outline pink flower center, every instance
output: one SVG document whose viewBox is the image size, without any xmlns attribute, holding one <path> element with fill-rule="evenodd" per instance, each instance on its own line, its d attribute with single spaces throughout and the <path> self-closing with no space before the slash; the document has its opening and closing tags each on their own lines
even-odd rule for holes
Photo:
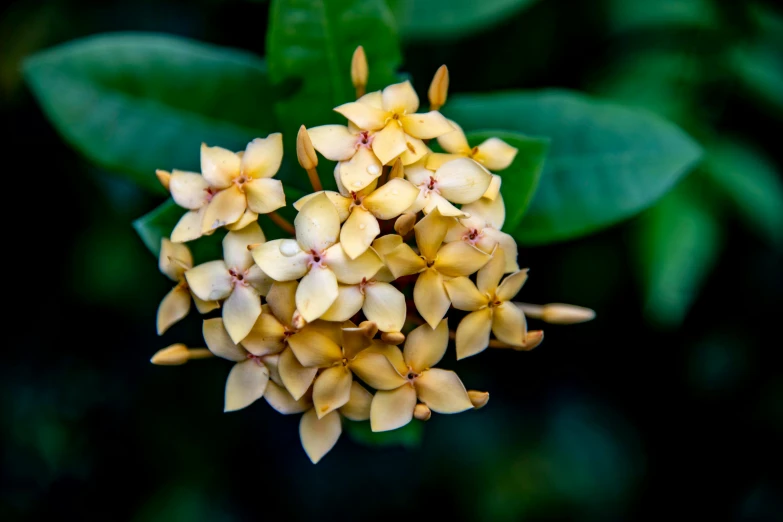
<svg viewBox="0 0 783 522">
<path fill-rule="evenodd" d="M 256 364 L 260 365 L 264 364 L 261 356 L 253 355 L 255 354 L 248 353 L 246 357 L 247 357 L 247 359 L 253 360 Z"/>
<path fill-rule="evenodd" d="M 407 379 L 410 384 L 413 384 L 415 381 L 420 375 L 421 374 L 416 373 L 412 368 L 408 367 L 408 372 L 405 378 Z"/>
<path fill-rule="evenodd" d="M 357 149 L 360 147 L 370 148 L 374 139 L 374 135 L 371 135 L 369 131 L 363 131 L 357 135 L 357 138 L 355 146 Z"/>
<path fill-rule="evenodd" d="M 239 285 L 244 286 L 248 286 L 247 278 L 249 270 L 242 271 L 235 268 L 229 269 L 229 271 L 231 278 L 232 287 Z"/>
<path fill-rule="evenodd" d="M 473 228 L 475 229 L 470 229 L 463 234 L 463 240 L 469 244 L 474 245 L 482 239 L 483 235 L 483 231 L 478 231 L 480 230 Z"/>
<path fill-rule="evenodd" d="M 326 268 L 325 259 L 325 252 L 319 252 L 314 249 L 310 251 L 309 258 L 307 263 L 309 269 L 316 268 Z"/>
<path fill-rule="evenodd" d="M 210 202 L 215 195 L 219 192 L 219 190 L 212 187 L 207 187 L 209 188 L 204 189 L 206 193 L 206 202 Z"/>
</svg>

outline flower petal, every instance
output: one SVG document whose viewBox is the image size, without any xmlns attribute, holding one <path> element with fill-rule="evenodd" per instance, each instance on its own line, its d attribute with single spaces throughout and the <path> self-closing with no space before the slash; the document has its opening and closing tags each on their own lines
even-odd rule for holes
<svg viewBox="0 0 783 522">
<path fill-rule="evenodd" d="M 168 328 L 185 317 L 189 312 L 191 304 L 191 295 L 189 290 L 181 285 L 177 285 L 165 296 L 158 307 L 156 323 L 158 335 L 162 335 Z"/>
<path fill-rule="evenodd" d="M 356 381 L 352 381 L 351 385 L 349 401 L 340 408 L 340 414 L 352 421 L 364 421 L 370 419 L 370 411 L 373 395 Z"/>
<path fill-rule="evenodd" d="M 453 220 L 442 216 L 438 210 L 430 213 L 417 223 L 414 227 L 416 243 L 422 255 L 429 260 L 434 260 L 439 249 Z"/>
<path fill-rule="evenodd" d="M 470 214 L 472 220 L 479 216 L 482 220 L 480 228 L 487 226 L 500 230 L 504 224 L 505 216 L 505 207 L 502 195 L 499 195 L 493 200 L 486 198 L 481 198 L 474 202 L 467 204 L 462 207 L 463 211 Z"/>
<path fill-rule="evenodd" d="M 301 210 L 302 206 L 309 200 L 322 193 L 326 195 L 334 205 L 338 212 L 339 218 L 341 223 L 345 221 L 350 214 L 350 208 L 352 204 L 352 199 L 341 195 L 340 193 L 331 191 L 320 191 L 303 196 L 292 205 L 297 211 Z"/>
<path fill-rule="evenodd" d="M 342 432 L 341 420 L 338 412 L 333 412 L 320 419 L 317 416 L 314 409 L 310 409 L 309 411 L 305 412 L 301 418 L 299 428 L 300 440 L 305 451 L 313 464 L 317 464 L 334 446 L 337 442 Z"/>
<path fill-rule="evenodd" d="M 396 288 L 390 284 L 382 282 L 373 282 L 365 286 L 365 295 L 364 304 L 362 308 L 368 320 L 376 323 L 378 329 L 384 332 L 400 332 L 405 322 L 406 314 L 406 305 L 404 295 Z"/>
<path fill-rule="evenodd" d="M 296 309 L 295 296 L 298 285 L 298 281 L 289 281 L 285 282 L 275 282 L 271 287 L 266 297 L 266 301 L 270 308 L 273 315 L 284 325 L 290 327 L 293 315 Z"/>
<path fill-rule="evenodd" d="M 335 342 L 323 334 L 313 330 L 305 328 L 301 331 L 291 336 L 288 341 L 289 346 L 294 353 L 301 364 L 306 367 L 314 367 L 323 368 L 328 367 L 342 359 L 342 350 Z"/>
<path fill-rule="evenodd" d="M 230 295 L 223 304 L 222 315 L 224 321 L 225 327 L 231 338 L 236 343 L 240 343 L 250 332 L 261 313 L 261 301 L 259 293 L 253 288 L 248 285 L 237 284 Z"/>
<path fill-rule="evenodd" d="M 400 114 L 413 114 L 418 110 L 419 104 L 419 99 L 410 81 L 407 81 L 390 85 L 383 89 L 382 94 L 382 105 L 384 110 L 390 112 Z"/>
<path fill-rule="evenodd" d="M 196 173 L 174 170 L 171 175 L 169 187 L 172 197 L 178 206 L 192 210 L 196 210 L 207 204 L 207 192 L 209 185 L 206 179 L 201 175 Z"/>
<path fill-rule="evenodd" d="M 523 269 L 512 274 L 506 277 L 497 289 L 496 296 L 500 301 L 510 301 L 521 289 L 528 277 L 528 269 Z"/>
<path fill-rule="evenodd" d="M 327 250 L 324 257 L 326 264 L 334 273 L 340 283 L 347 284 L 358 284 L 364 279 L 371 279 L 379 269 L 383 267 L 383 263 L 378 255 L 371 249 L 367 250 L 355 259 L 350 259 L 345 252 L 342 246 L 338 243 Z"/>
<path fill-rule="evenodd" d="M 474 407 L 463 384 L 455 372 L 448 370 L 434 368 L 423 373 L 416 379 L 415 386 L 418 397 L 423 402 L 433 411 L 445 414 L 462 412 Z"/>
<path fill-rule="evenodd" d="M 359 148 L 350 160 L 339 162 L 337 166 L 340 181 L 346 190 L 355 192 L 368 186 L 382 174 L 382 163 L 372 150 L 364 146 Z"/>
<path fill-rule="evenodd" d="M 389 181 L 365 198 L 362 203 L 364 207 L 376 217 L 382 220 L 386 220 L 394 218 L 398 216 L 413 204 L 420 192 L 421 191 L 408 181 L 401 178 L 396 178 Z"/>
<path fill-rule="evenodd" d="M 278 366 L 279 373 L 285 387 L 295 400 L 301 399 L 310 387 L 318 371 L 318 367 L 307 368 L 302 366 L 294 354 L 290 347 L 284 350 L 280 355 Z"/>
<path fill-rule="evenodd" d="M 230 186 L 233 179 L 239 176 L 241 161 L 239 156 L 235 153 L 221 147 L 210 147 L 203 143 L 201 144 L 201 171 L 203 176 L 212 188 L 224 189 Z"/>
<path fill-rule="evenodd" d="M 437 209 L 443 217 L 461 217 L 466 216 L 465 212 L 455 206 L 440 194 L 430 192 L 428 201 L 422 210 L 425 214 L 429 214 Z"/>
<path fill-rule="evenodd" d="M 248 360 L 243 362 L 239 362 L 235 364 L 230 372 L 226 383 L 224 412 L 236 411 L 245 408 L 263 396 L 269 381 L 269 370 L 261 363 L 254 360 Z"/>
<path fill-rule="evenodd" d="M 500 193 L 500 190 L 502 182 L 502 178 L 498 175 L 492 173 L 492 177 L 488 187 L 482 196 L 482 198 L 493 200 L 497 198 Z"/>
<path fill-rule="evenodd" d="M 185 276 L 190 290 L 201 299 L 205 301 L 210 301 L 221 300 L 227 298 L 233 289 L 230 275 L 227 267 L 224 261 L 220 260 L 216 260 L 201 264 L 186 271 Z"/>
<path fill-rule="evenodd" d="M 267 178 L 257 178 L 245 183 L 244 188 L 247 199 L 247 207 L 258 214 L 268 214 L 286 205 L 285 195 L 282 182 L 280 180 Z"/>
<path fill-rule="evenodd" d="M 449 120 L 449 122 L 454 130 L 450 132 L 440 135 L 437 139 L 438 144 L 447 152 L 454 154 L 467 155 L 471 150 L 463 130 L 456 122 Z"/>
<path fill-rule="evenodd" d="M 332 305 L 321 317 L 322 320 L 343 322 L 348 320 L 361 310 L 364 300 L 364 296 L 358 285 L 338 285 L 338 297 Z"/>
<path fill-rule="evenodd" d="M 242 229 L 229 232 L 224 238 L 222 242 L 223 256 L 227 267 L 240 271 L 244 271 L 254 264 L 253 258 L 251 254 L 248 250 L 248 245 L 264 243 L 266 239 L 262 230 L 257 222 L 248 225 Z"/>
<path fill-rule="evenodd" d="M 417 399 L 417 394 L 415 389 L 410 385 L 406 383 L 401 386 L 393 390 L 387 391 L 377 391 L 372 400 L 370 415 L 371 428 L 373 432 L 378 432 L 387 431 L 399 428 L 408 424 L 413 419 L 413 411 L 416 405 Z"/>
<path fill-rule="evenodd" d="M 416 163 L 430 153 L 431 151 L 427 146 L 424 141 L 406 134 L 405 137 L 406 150 L 399 156 L 399 158 L 404 166 L 410 165 Z"/>
<path fill-rule="evenodd" d="M 483 351 L 488 347 L 492 322 L 492 313 L 491 309 L 487 307 L 469 314 L 462 319 L 458 326 L 456 333 L 456 352 L 458 360 L 477 354 Z"/>
<path fill-rule="evenodd" d="M 260 356 L 279 353 L 285 348 L 285 327 L 276 317 L 271 314 L 262 312 L 248 334 L 241 342 L 242 345 L 246 350 L 255 355 Z"/>
<path fill-rule="evenodd" d="M 492 331 L 497 339 L 503 342 L 516 346 L 523 346 L 526 338 L 527 330 L 526 320 L 523 312 L 511 302 L 502 302 L 500 305 L 494 308 L 492 326 Z"/>
<path fill-rule="evenodd" d="M 477 287 L 480 292 L 484 294 L 494 295 L 497 289 L 505 270 L 505 253 L 502 249 L 496 248 L 492 257 L 482 268 L 478 270 L 477 277 Z"/>
<path fill-rule="evenodd" d="M 389 390 L 397 388 L 406 382 L 405 378 L 400 375 L 399 371 L 390 360 L 388 356 L 393 355 L 393 351 L 399 352 L 399 348 L 396 347 L 386 348 L 387 345 L 380 346 L 374 345 L 359 352 L 349 364 L 349 366 L 353 373 L 361 379 L 371 387 L 380 390 Z M 398 359 L 402 358 L 401 354 Z"/>
<path fill-rule="evenodd" d="M 518 149 L 510 145 L 498 138 L 493 137 L 486 140 L 477 146 L 477 150 L 473 157 L 477 161 L 491 171 L 498 171 L 506 169 L 513 161 L 518 151 Z"/>
<path fill-rule="evenodd" d="M 375 155 L 383 165 L 388 164 L 407 150 L 407 146 L 404 132 L 399 122 L 395 120 L 391 120 L 384 128 L 375 133 L 372 144 L 372 149 Z M 351 188 L 349 184 L 345 186 Z"/>
<path fill-rule="evenodd" d="M 249 143 L 241 159 L 241 173 L 250 178 L 269 178 L 275 175 L 279 171 L 283 156 L 283 142 L 281 133 L 271 133 L 266 139 L 257 138 Z"/>
<path fill-rule="evenodd" d="M 313 251 L 320 253 L 336 243 L 340 232 L 340 220 L 336 209 L 328 197 L 324 194 L 319 194 L 308 201 L 304 204 L 294 220 L 296 231 L 296 238 L 302 250 L 306 252 Z"/>
<path fill-rule="evenodd" d="M 286 389 L 271 381 L 267 384 L 267 388 L 264 393 L 264 398 L 273 409 L 284 415 L 299 413 L 306 411 L 312 406 L 311 401 L 304 397 L 296 401 Z"/>
<path fill-rule="evenodd" d="M 415 372 L 420 373 L 434 366 L 441 360 L 445 353 L 448 345 L 449 338 L 448 323 L 447 319 L 443 319 L 434 329 L 427 325 L 422 325 L 413 330 L 408 334 L 403 351 L 405 361 Z"/>
<path fill-rule="evenodd" d="M 254 288 L 260 295 L 265 296 L 268 292 L 274 281 L 257 265 L 254 264 L 245 271 L 244 280 Z"/>
<path fill-rule="evenodd" d="M 464 204 L 474 202 L 482 196 L 489 186 L 493 176 L 473 160 L 468 158 L 459 158 L 445 164 L 436 171 L 435 175 L 440 194 L 452 203 Z"/>
<path fill-rule="evenodd" d="M 348 402 L 350 395 L 352 379 L 352 374 L 343 364 L 325 369 L 315 380 L 313 391 L 313 400 L 316 413 L 320 419 L 329 413 L 341 407 Z"/>
<path fill-rule="evenodd" d="M 360 130 L 376 130 L 382 128 L 385 124 L 388 115 L 387 111 L 361 101 L 351 102 L 338 106 L 334 110 L 341 114 L 357 126 Z"/>
<path fill-rule="evenodd" d="M 405 133 L 413 137 L 420 139 L 432 139 L 453 132 L 454 129 L 447 119 L 438 111 L 432 111 L 425 113 L 408 114 L 400 118 Z"/>
<path fill-rule="evenodd" d="M 303 277 L 307 272 L 308 254 L 302 251 L 297 242 L 291 239 L 281 239 L 267 242 L 255 247 L 251 252 L 253 259 L 264 272 L 275 281 L 291 281 Z"/>
<path fill-rule="evenodd" d="M 427 322 L 431 328 L 436 328 L 446 314 L 451 304 L 443 283 L 443 277 L 437 270 L 430 268 L 420 274 L 414 286 L 414 302 L 419 313 Z"/>
<path fill-rule="evenodd" d="M 210 231 L 236 222 L 242 217 L 247 208 L 247 200 L 245 195 L 235 184 L 223 190 L 222 190 L 215 195 L 205 209 L 202 224 L 202 233 L 206 234 Z"/>
<path fill-rule="evenodd" d="M 487 305 L 489 300 L 486 294 L 481 293 L 476 286 L 469 278 L 462 276 L 445 281 L 444 285 L 452 305 L 457 309 L 467 311 L 475 311 Z"/>
<path fill-rule="evenodd" d="M 350 216 L 343 225 L 340 236 L 340 243 L 345 253 L 352 259 L 354 259 L 366 251 L 380 232 L 380 228 L 377 219 L 368 211 L 360 207 L 355 207 Z"/>
<path fill-rule="evenodd" d="M 159 270 L 173 281 L 178 281 L 183 277 L 185 270 L 193 266 L 193 257 L 188 247 L 181 243 L 175 243 L 164 237 L 161 240 L 161 247 L 159 257 Z"/>
<path fill-rule="evenodd" d="M 504 255 L 505 265 L 504 272 L 509 273 L 518 271 L 519 267 L 517 263 L 518 250 L 516 242 L 510 235 L 499 230 L 491 228 L 484 228 L 482 234 L 483 236 L 476 246 L 485 252 L 492 253 L 495 247 L 498 246 L 495 256 L 501 250 Z"/>
<path fill-rule="evenodd" d="M 492 256 L 465 242 L 458 241 L 444 244 L 438 251 L 433 267 L 444 275 L 451 277 L 466 276 L 474 273 L 482 267 L 490 260 Z"/>
<path fill-rule="evenodd" d="M 216 301 L 206 301 L 202 300 L 197 296 L 191 292 L 191 295 L 198 311 L 201 315 L 206 314 L 213 310 L 220 308 L 220 303 Z"/>
<path fill-rule="evenodd" d="M 296 293 L 296 304 L 298 309 L 305 321 L 311 322 L 317 319 L 327 311 L 338 297 L 338 282 L 334 272 L 328 268 L 313 267 L 301 280 Z"/>
<path fill-rule="evenodd" d="M 426 262 L 408 245 L 403 243 L 398 246 L 392 251 L 385 255 L 384 260 L 388 268 L 395 278 L 413 274 L 420 272 L 426 268 Z"/>
<path fill-rule="evenodd" d="M 326 158 L 332 161 L 346 161 L 352 158 L 356 152 L 357 148 L 357 135 L 351 132 L 346 126 L 340 125 L 325 125 L 306 129 L 314 148 Z"/>
<path fill-rule="evenodd" d="M 202 333 L 207 346 L 212 353 L 219 357 L 236 362 L 240 362 L 246 360 L 248 354 L 246 350 L 232 341 L 225 328 L 222 318 L 207 319 L 203 321 Z"/>
<path fill-rule="evenodd" d="M 435 171 L 445 164 L 456 159 L 466 157 L 463 155 L 456 154 L 438 153 L 432 153 L 427 158 L 426 167 L 430 170 Z"/>
<path fill-rule="evenodd" d="M 186 212 L 180 219 L 172 231 L 171 238 L 171 242 L 182 243 L 194 240 L 202 236 L 202 220 L 207 207 L 204 207 L 198 211 L 194 210 Z"/>
<path fill-rule="evenodd" d="M 224 227 L 230 231 L 235 231 L 240 230 L 253 223 L 258 221 L 258 214 L 247 208 L 240 218 L 235 222 Z"/>
</svg>

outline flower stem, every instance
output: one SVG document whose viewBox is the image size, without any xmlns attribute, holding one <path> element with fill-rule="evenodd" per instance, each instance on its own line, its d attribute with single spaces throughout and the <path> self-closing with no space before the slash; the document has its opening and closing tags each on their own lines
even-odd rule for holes
<svg viewBox="0 0 783 522">
<path fill-rule="evenodd" d="M 291 235 L 295 235 L 295 229 L 293 225 L 287 220 L 280 215 L 275 211 L 274 211 L 266 215 L 272 220 L 272 221 L 282 229 Z"/>
<path fill-rule="evenodd" d="M 319 192 L 323 190 L 321 182 L 316 169 L 312 167 L 311 169 L 307 169 L 307 173 L 311 184 L 315 192 Z"/>
</svg>

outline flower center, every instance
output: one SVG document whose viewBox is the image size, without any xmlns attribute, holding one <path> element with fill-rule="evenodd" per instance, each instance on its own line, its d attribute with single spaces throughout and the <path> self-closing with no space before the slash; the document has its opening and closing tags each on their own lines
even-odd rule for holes
<svg viewBox="0 0 783 522">
<path fill-rule="evenodd" d="M 308 268 L 321 268 L 325 267 L 325 252 L 320 252 L 315 250 L 311 250 L 308 261 Z"/>
<path fill-rule="evenodd" d="M 412 368 L 408 367 L 408 372 L 406 376 L 406 379 L 412 384 L 419 376 L 419 374 L 415 372 Z"/>
<path fill-rule="evenodd" d="M 248 274 L 248 270 L 241 270 L 234 268 L 228 270 L 231 277 L 231 281 L 233 286 L 239 285 L 244 286 L 248 286 L 248 282 L 246 279 Z"/>
<path fill-rule="evenodd" d="M 372 144 L 374 137 L 369 131 L 362 131 L 357 137 L 357 141 L 355 145 L 356 148 L 362 147 L 370 148 Z"/>
<path fill-rule="evenodd" d="M 256 364 L 261 365 L 263 365 L 262 357 L 254 355 L 255 354 L 248 353 L 246 357 L 247 357 L 247 359 L 253 360 Z"/>
<path fill-rule="evenodd" d="M 210 202 L 215 195 L 220 191 L 211 187 L 206 187 L 208 188 L 204 189 L 206 193 L 206 202 Z"/>
<path fill-rule="evenodd" d="M 484 230 L 480 231 L 474 228 L 470 229 L 463 234 L 463 240 L 469 244 L 474 245 L 482 239 L 483 235 L 483 231 Z"/>
</svg>

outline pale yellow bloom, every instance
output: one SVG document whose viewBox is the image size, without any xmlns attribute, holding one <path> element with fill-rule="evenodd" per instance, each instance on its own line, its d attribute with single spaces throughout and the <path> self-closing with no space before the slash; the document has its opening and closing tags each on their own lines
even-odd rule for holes
<svg viewBox="0 0 783 522">
<path fill-rule="evenodd" d="M 432 411 L 439 413 L 457 413 L 473 408 L 471 400 L 463 384 L 455 372 L 433 368 L 442 358 L 447 348 L 449 338 L 447 320 L 443 320 L 434 330 L 427 325 L 421 325 L 409 334 L 402 352 L 396 347 L 388 347 L 385 354 L 396 370 L 399 384 L 393 388 L 378 389 L 372 401 L 370 413 L 371 427 L 373 431 L 386 431 L 399 428 L 407 424 L 412 420 L 418 399 Z"/>
<path fill-rule="evenodd" d="M 367 319 L 375 324 L 380 331 L 390 333 L 400 332 L 404 324 L 406 316 L 406 304 L 404 295 L 396 288 L 387 282 L 372 278 L 355 285 L 338 285 L 338 298 L 321 318 L 330 321 L 347 321 L 361 310 Z"/>
<path fill-rule="evenodd" d="M 454 130 L 448 120 L 436 111 L 418 114 L 419 99 L 409 81 L 388 86 L 384 90 L 366 94 L 356 101 L 339 106 L 335 110 L 344 116 L 361 130 L 375 131 L 371 146 L 373 151 L 382 164 L 390 164 L 395 158 L 400 157 L 405 165 L 411 164 L 425 155 L 429 150 L 422 140 L 434 138 Z"/>
<path fill-rule="evenodd" d="M 307 323 L 316 320 L 327 311 L 338 297 L 338 283 L 355 284 L 372 277 L 382 266 L 380 258 L 371 249 L 354 259 L 349 258 L 338 241 L 340 230 L 340 219 L 337 209 L 324 192 L 306 201 L 295 219 L 296 239 L 281 239 L 262 244 L 252 250 L 253 259 L 274 281 L 290 281 L 302 278 L 296 293 L 296 307 Z"/>
<path fill-rule="evenodd" d="M 436 208 L 445 216 L 464 216 L 465 212 L 455 207 L 452 203 L 465 204 L 475 202 L 485 193 L 491 182 L 492 175 L 472 159 L 464 158 L 459 158 L 444 164 L 435 171 L 428 169 L 424 164 L 424 160 L 416 164 L 405 168 L 405 176 L 414 185 L 419 188 L 419 194 L 415 202 L 406 212 L 415 213 L 422 210 L 426 215 Z"/>
<path fill-rule="evenodd" d="M 219 303 L 215 301 L 204 301 L 191 292 L 184 275 L 186 270 L 190 269 L 193 264 L 192 254 L 186 245 L 172 242 L 167 238 L 162 238 L 159 259 L 159 268 L 162 273 L 178 284 L 163 298 L 158 308 L 157 317 L 157 332 L 160 336 L 171 326 L 186 316 L 190 311 L 191 295 L 199 312 L 204 314 L 219 307 Z"/>
<path fill-rule="evenodd" d="M 204 263 L 186 271 L 185 277 L 192 292 L 200 299 L 207 301 L 224 301 L 222 309 L 222 316 L 227 330 L 233 342 L 239 343 L 247 336 L 261 313 L 261 305 L 260 296 L 266 294 L 271 283 L 270 278 L 255 264 L 248 250 L 248 245 L 263 243 L 265 238 L 260 226 L 255 222 L 240 230 L 228 232 L 223 241 L 223 249 L 224 259 Z"/>
<path fill-rule="evenodd" d="M 381 175 L 383 166 L 372 150 L 372 145 L 375 135 L 373 131 L 359 129 L 352 125 L 347 126 L 337 125 L 326 125 L 308 129 L 308 133 L 315 149 L 328 159 L 338 162 L 335 168 L 335 176 L 346 191 L 360 191 L 369 185 Z"/>
<path fill-rule="evenodd" d="M 461 359 L 481 352 L 489 346 L 490 331 L 501 341 L 510 345 L 524 347 L 527 331 L 526 319 L 522 310 L 510 301 L 519 291 L 527 278 L 527 269 L 516 272 L 510 275 L 501 283 L 505 268 L 505 256 L 502 249 L 498 249 L 488 263 L 478 271 L 476 284 L 466 277 L 458 277 L 445 282 L 445 287 L 454 307 L 471 313 L 464 317 L 457 328 L 456 337 L 457 358 Z"/>
<path fill-rule="evenodd" d="M 482 267 L 490 260 L 491 256 L 468 243 L 460 241 L 442 244 L 453 218 L 444 218 L 436 208 L 413 227 L 420 254 L 416 253 L 410 246 L 402 242 L 384 255 L 384 262 L 395 278 L 418 273 L 413 292 L 414 300 L 418 311 L 431 327 L 436 327 L 444 317 L 450 305 L 450 300 L 443 282 L 450 278 L 470 275 Z"/>
</svg>

